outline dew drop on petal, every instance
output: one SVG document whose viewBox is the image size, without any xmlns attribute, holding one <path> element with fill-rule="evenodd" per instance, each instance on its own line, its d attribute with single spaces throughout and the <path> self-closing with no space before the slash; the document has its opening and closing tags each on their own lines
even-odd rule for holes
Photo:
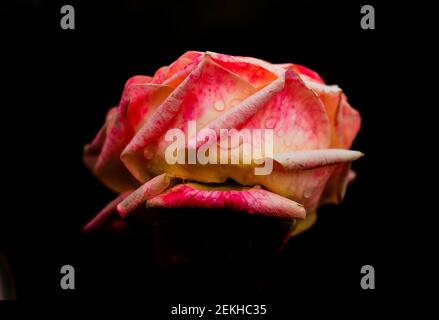
<svg viewBox="0 0 439 320">
<path fill-rule="evenodd" d="M 273 129 L 276 125 L 278 121 L 278 118 L 274 117 L 270 117 L 265 120 L 265 127 L 268 129 Z"/>
<path fill-rule="evenodd" d="M 304 192 L 304 198 L 308 199 L 312 197 L 313 193 L 313 190 L 311 189 L 306 189 Z"/>
<path fill-rule="evenodd" d="M 215 100 L 214 107 L 217 111 L 223 111 L 225 109 L 225 105 L 224 101 L 220 100 L 217 100 L 216 102 Z"/>
</svg>

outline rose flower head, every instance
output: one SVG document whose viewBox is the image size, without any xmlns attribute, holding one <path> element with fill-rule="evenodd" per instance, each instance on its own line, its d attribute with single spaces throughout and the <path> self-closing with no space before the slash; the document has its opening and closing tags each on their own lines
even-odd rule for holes
<svg viewBox="0 0 439 320">
<path fill-rule="evenodd" d="M 307 229 L 315 219 L 315 211 L 321 204 L 338 203 L 343 199 L 347 183 L 355 175 L 350 169 L 351 162 L 362 156 L 361 152 L 349 150 L 361 126 L 360 114 L 350 106 L 345 95 L 338 86 L 326 84 L 316 72 L 298 64 L 273 64 L 255 58 L 189 51 L 168 66 L 158 69 L 153 76 L 135 76 L 127 81 L 119 105 L 108 110 L 104 124 L 93 141 L 84 147 L 84 159 L 87 166 L 106 186 L 121 194 L 101 214 L 116 209 L 123 219 L 139 206 L 172 208 L 195 207 L 208 209 L 215 208 L 297 220 L 295 233 Z"/>
</svg>

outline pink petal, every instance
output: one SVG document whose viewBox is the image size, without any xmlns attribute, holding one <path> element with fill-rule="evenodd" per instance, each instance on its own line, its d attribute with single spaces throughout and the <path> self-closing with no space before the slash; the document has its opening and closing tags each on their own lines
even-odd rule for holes
<svg viewBox="0 0 439 320">
<path fill-rule="evenodd" d="M 289 63 L 286 63 L 282 64 L 275 64 L 285 69 L 289 69 L 291 68 L 296 72 L 300 74 L 303 77 L 311 79 L 318 83 L 324 84 L 324 81 L 318 73 L 302 65 Z"/>
<path fill-rule="evenodd" d="M 190 207 L 213 208 L 231 209 L 238 211 L 244 211 L 253 214 L 258 214 L 286 218 L 296 218 L 301 219 L 305 218 L 306 213 L 303 206 L 293 201 L 270 192 L 259 188 L 240 188 L 240 190 L 221 188 L 206 188 L 205 186 L 194 183 L 179 184 L 168 191 L 149 200 L 146 206 L 153 207 L 165 207 L 169 208 Z"/>
<path fill-rule="evenodd" d="M 119 157 L 120 153 L 124 146 L 129 140 L 127 133 L 126 123 L 120 121 L 119 108 L 112 108 L 108 113 L 106 121 L 104 125 L 98 133 L 96 137 L 91 144 L 84 146 L 84 161 L 89 169 L 108 187 L 113 190 L 119 192 L 137 188 L 139 183 L 134 179 L 122 163 Z"/>
<path fill-rule="evenodd" d="M 139 188 L 133 192 L 117 205 L 117 209 L 121 217 L 124 217 L 134 210 L 142 204 L 147 200 L 159 194 L 168 188 L 170 184 L 171 178 L 165 174 L 162 174 L 150 180 L 144 184 Z"/>
<path fill-rule="evenodd" d="M 147 117 L 152 114 L 155 109 L 169 96 L 174 89 L 172 87 L 164 85 L 145 84 L 143 85 L 139 85 L 131 86 L 126 94 L 129 100 L 127 107 L 127 118 L 129 125 L 135 133 L 144 122 Z"/>
<path fill-rule="evenodd" d="M 154 111 L 160 103 L 168 96 L 173 89 L 167 86 L 150 84 L 151 78 L 143 76 L 135 76 L 128 80 L 118 108 L 112 108 L 109 112 L 103 128 L 92 143 L 84 148 L 84 159 L 89 167 L 103 183 L 113 190 L 120 192 L 139 187 L 139 183 L 128 171 L 120 159 L 120 155 L 133 136 L 137 126 L 141 123 L 142 119 L 140 116 L 146 116 Z"/>
<path fill-rule="evenodd" d="M 281 165 L 286 170 L 305 170 L 347 162 L 351 162 L 356 160 L 363 156 L 362 152 L 343 149 L 317 149 L 315 150 L 304 150 L 285 153 L 279 153 L 274 155 L 274 160 Z"/>
<path fill-rule="evenodd" d="M 193 71 L 193 70 L 200 61 L 202 57 L 203 53 L 194 51 L 188 51 L 180 57 L 168 67 L 163 67 L 158 70 L 155 74 L 153 78 L 152 83 L 157 84 L 164 84 L 175 88 L 180 84 L 189 73 Z"/>
<path fill-rule="evenodd" d="M 268 63 L 263 61 L 251 58 L 243 57 L 237 57 L 228 55 L 209 52 L 215 62 L 232 72 L 238 75 L 243 78 L 250 83 L 257 89 L 259 89 L 267 85 L 273 81 L 277 78 L 276 74 L 271 71 L 267 68 Z"/>
<path fill-rule="evenodd" d="M 350 148 L 352 144 L 354 139 L 358 133 L 361 126 L 361 118 L 358 112 L 350 106 L 344 93 L 341 98 L 340 105 L 336 118 L 335 126 L 340 143 L 344 148 Z"/>
<path fill-rule="evenodd" d="M 330 86 L 326 85 L 308 79 L 304 81 L 311 89 L 317 93 L 324 104 L 331 123 L 332 131 L 332 140 L 331 145 L 332 147 L 345 148 L 347 149 L 351 147 L 352 143 L 358 132 L 361 126 L 361 118 L 358 112 L 350 106 L 345 95 L 339 87 L 334 85 Z"/>
</svg>

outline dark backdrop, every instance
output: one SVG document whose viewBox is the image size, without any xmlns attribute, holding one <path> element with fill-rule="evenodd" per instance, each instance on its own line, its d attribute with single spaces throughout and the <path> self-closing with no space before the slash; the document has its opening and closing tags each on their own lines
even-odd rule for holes
<svg viewBox="0 0 439 320">
<path fill-rule="evenodd" d="M 388 295 L 399 291 L 401 263 L 411 257 L 404 255 L 407 245 L 400 222 L 410 219 L 414 204 L 408 199 L 400 169 L 404 166 L 394 158 L 402 149 L 400 117 L 409 107 L 397 82 L 406 74 L 399 68 L 404 60 L 403 34 L 398 30 L 401 8 L 372 2 L 310 1 L 178 1 L 70 1 L 76 11 L 76 30 L 63 30 L 59 27 L 61 2 L 27 0 L 2 9 L 1 22 L 3 60 L 2 111 L 3 161 L 5 191 L 0 219 L 0 247 L 10 259 L 15 277 L 18 297 L 24 299 L 45 298 L 122 297 L 141 298 L 148 309 L 172 301 L 184 303 L 191 296 L 193 304 L 199 301 L 242 303 L 259 291 L 248 285 L 261 272 L 267 274 L 269 285 L 262 290 L 264 302 L 278 296 L 289 303 L 279 307 L 290 308 L 298 298 L 346 301 L 364 307 L 383 302 Z M 353 164 L 359 178 L 349 188 L 343 205 L 320 208 L 318 223 L 308 232 L 292 240 L 277 262 L 261 266 L 199 266 L 192 268 L 153 270 L 147 276 L 140 272 L 149 244 L 127 241 L 84 239 L 80 232 L 80 227 L 114 196 L 87 171 L 82 161 L 82 146 L 91 140 L 102 124 L 106 110 L 117 104 L 126 80 L 136 74 L 151 75 L 159 67 L 170 63 L 187 50 L 209 51 L 258 57 L 273 62 L 296 62 L 317 70 L 328 83 L 341 85 L 352 104 L 363 116 L 362 128 L 353 148 L 364 152 L 366 156 Z M 66 263 L 76 267 L 77 290 L 65 292 L 59 288 L 60 269 Z M 367 292 L 360 289 L 360 266 L 370 264 L 376 268 L 377 290 Z M 360 9 L 363 4 L 374 4 L 376 12 L 376 30 L 361 30 L 360 25 Z"/>
</svg>

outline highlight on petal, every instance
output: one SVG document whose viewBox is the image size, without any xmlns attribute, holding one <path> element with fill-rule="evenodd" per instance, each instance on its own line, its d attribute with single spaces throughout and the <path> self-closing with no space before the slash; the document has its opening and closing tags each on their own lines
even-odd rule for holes
<svg viewBox="0 0 439 320">
<path fill-rule="evenodd" d="M 147 207 L 163 207 L 172 208 L 187 207 L 218 208 L 231 209 L 237 211 L 244 211 L 253 214 L 259 214 L 284 218 L 292 218 L 303 219 L 306 215 L 305 209 L 301 204 L 268 191 L 257 187 L 247 188 L 219 187 L 215 187 L 194 183 L 178 184 L 166 192 L 151 199 L 147 203 Z"/>
</svg>

